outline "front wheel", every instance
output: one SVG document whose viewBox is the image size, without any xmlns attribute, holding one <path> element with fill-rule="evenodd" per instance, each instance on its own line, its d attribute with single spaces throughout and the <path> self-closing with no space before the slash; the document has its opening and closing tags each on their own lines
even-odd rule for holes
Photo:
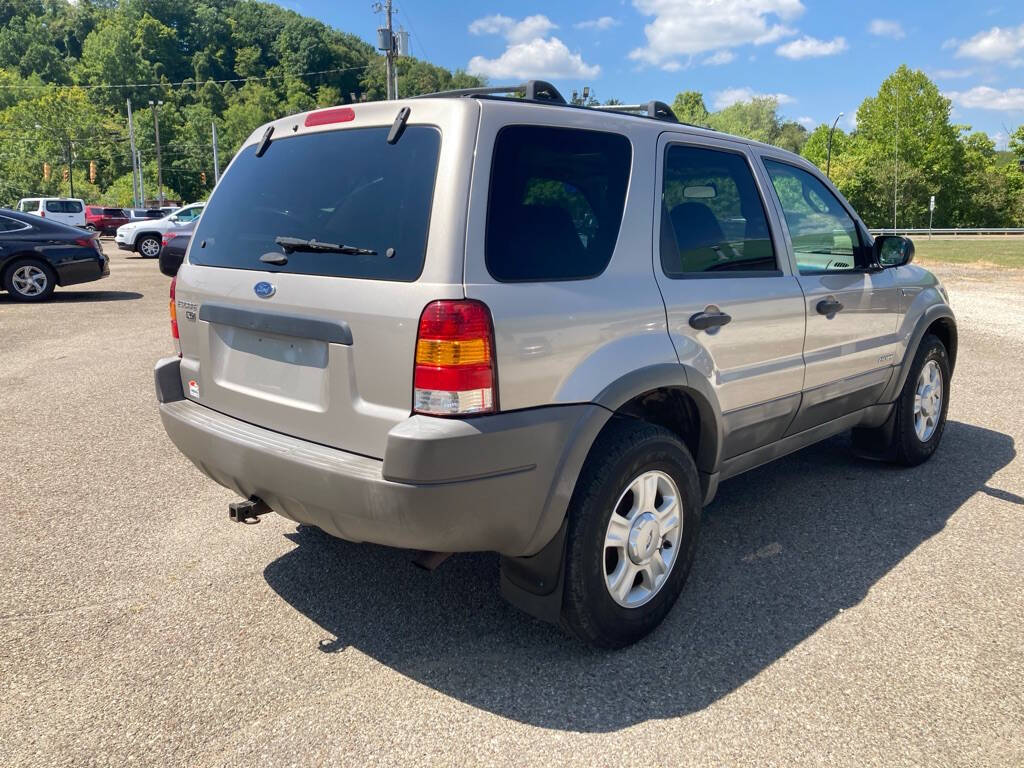
<svg viewBox="0 0 1024 768">
<path fill-rule="evenodd" d="M 148 258 L 155 258 L 159 255 L 161 248 L 160 240 L 152 236 L 146 236 L 141 239 L 138 244 L 138 250 L 143 257 Z"/>
<path fill-rule="evenodd" d="M 701 518 L 701 493 L 696 467 L 686 447 L 667 429 L 641 421 L 616 420 L 607 427 L 595 444 L 585 464 L 570 504 L 562 617 L 563 626 L 582 641 L 603 648 L 621 648 L 639 640 L 659 625 L 677 600 L 692 565 Z"/>
</svg>

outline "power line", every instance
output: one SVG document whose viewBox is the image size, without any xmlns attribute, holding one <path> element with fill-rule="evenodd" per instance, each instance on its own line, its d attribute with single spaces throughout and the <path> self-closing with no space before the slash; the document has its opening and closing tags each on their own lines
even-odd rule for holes
<svg viewBox="0 0 1024 768">
<path fill-rule="evenodd" d="M 289 73 L 270 75 L 260 77 L 232 78 L 217 80 L 189 80 L 177 82 L 162 82 L 119 84 L 64 85 L 56 84 L 0 84 L 0 89 L 26 90 L 35 89 L 47 90 L 74 89 L 92 90 L 97 89 L 119 89 L 160 87 L 165 88 L 173 88 L 185 86 L 191 87 L 203 85 L 208 83 L 219 84 L 243 82 L 252 82 L 293 77 L 303 77 L 363 70 L 368 69 L 371 65 L 337 68 L 293 74 Z"/>
</svg>

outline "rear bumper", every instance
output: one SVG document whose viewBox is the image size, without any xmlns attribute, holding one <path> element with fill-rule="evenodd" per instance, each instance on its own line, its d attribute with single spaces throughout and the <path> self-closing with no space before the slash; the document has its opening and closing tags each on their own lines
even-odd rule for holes
<svg viewBox="0 0 1024 768">
<path fill-rule="evenodd" d="M 582 404 L 550 407 L 464 420 L 412 416 L 389 432 L 384 460 L 362 456 L 287 436 L 229 417 L 183 397 L 177 357 L 158 362 L 155 375 L 162 422 L 173 443 L 207 476 L 244 497 L 258 496 L 277 512 L 297 522 L 313 525 L 343 539 L 433 551 L 495 551 L 512 557 L 537 553 L 558 531 L 581 463 L 577 438 L 593 433 L 608 417 L 600 405 Z"/>
</svg>

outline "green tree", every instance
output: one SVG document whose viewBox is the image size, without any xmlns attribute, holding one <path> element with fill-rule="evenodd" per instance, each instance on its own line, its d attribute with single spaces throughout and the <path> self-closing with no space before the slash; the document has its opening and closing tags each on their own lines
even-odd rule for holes
<svg viewBox="0 0 1024 768">
<path fill-rule="evenodd" d="M 954 213 L 957 208 L 960 185 L 959 169 L 962 163 L 963 149 L 958 139 L 958 131 L 949 121 L 950 103 L 922 71 L 910 69 L 904 65 L 883 81 L 877 95 L 864 100 L 857 112 L 857 133 L 848 151 L 860 154 L 870 174 L 842 190 L 870 226 L 892 225 L 895 198 L 897 226 L 927 226 L 930 195 L 936 196 L 935 226 L 948 226 L 954 222 Z"/>
<path fill-rule="evenodd" d="M 827 124 L 820 124 L 809 134 L 800 152 L 804 157 L 824 171 L 828 163 L 828 145 L 831 126 Z M 833 134 L 831 151 L 832 165 L 835 166 L 840 157 L 849 146 L 850 138 L 842 129 L 837 126 Z"/>
<path fill-rule="evenodd" d="M 755 97 L 749 101 L 736 103 L 710 115 L 708 119 L 709 126 L 717 130 L 774 145 L 781 136 L 782 124 L 778 114 L 778 101 L 772 97 Z"/>
<path fill-rule="evenodd" d="M 672 104 L 673 111 L 680 122 L 700 126 L 708 126 L 709 114 L 702 95 L 699 91 L 686 91 L 677 94 Z"/>
</svg>

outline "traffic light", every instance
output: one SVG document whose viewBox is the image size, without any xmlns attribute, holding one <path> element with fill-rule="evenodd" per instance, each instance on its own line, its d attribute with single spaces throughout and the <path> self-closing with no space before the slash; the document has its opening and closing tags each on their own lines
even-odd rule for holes
<svg viewBox="0 0 1024 768">
<path fill-rule="evenodd" d="M 90 183 L 95 183 L 96 179 L 97 171 L 97 165 L 95 161 L 90 161 L 89 168 L 89 179 Z"/>
<path fill-rule="evenodd" d="M 51 167 L 49 163 L 43 163 L 43 181 L 49 182 L 51 178 Z"/>
<path fill-rule="evenodd" d="M 69 170 L 66 166 L 63 171 L 63 180 L 65 183 L 69 182 Z"/>
<path fill-rule="evenodd" d="M 200 178 L 201 184 L 205 186 L 206 182 L 206 175 L 205 171 L 201 171 L 200 176 Z"/>
</svg>

